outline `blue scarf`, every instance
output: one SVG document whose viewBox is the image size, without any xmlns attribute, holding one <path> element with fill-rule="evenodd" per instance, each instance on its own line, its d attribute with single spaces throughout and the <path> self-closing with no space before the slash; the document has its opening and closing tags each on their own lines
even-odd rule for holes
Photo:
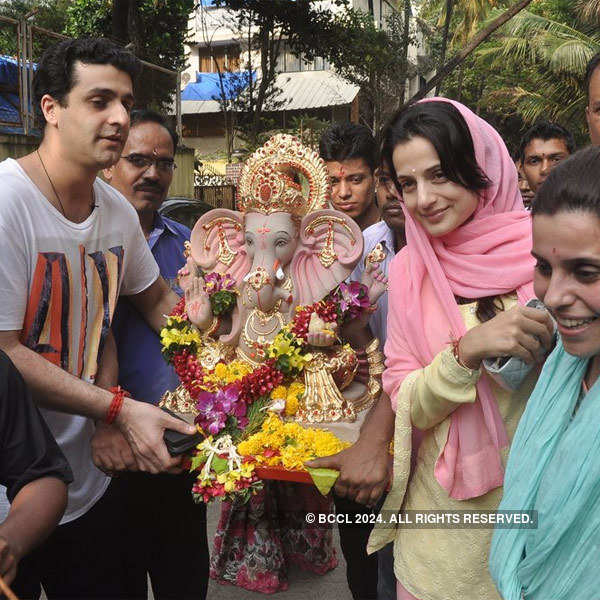
<svg viewBox="0 0 600 600">
<path fill-rule="evenodd" d="M 491 545 L 490 570 L 501 595 L 507 600 L 551 600 L 597 600 L 600 596 L 600 377 L 588 393 L 571 421 L 572 415 L 589 361 L 567 354 L 560 339 L 556 348 L 547 360 L 520 422 L 512 444 L 505 477 L 504 494 L 499 510 L 538 510 L 538 529 L 496 529 Z"/>
</svg>

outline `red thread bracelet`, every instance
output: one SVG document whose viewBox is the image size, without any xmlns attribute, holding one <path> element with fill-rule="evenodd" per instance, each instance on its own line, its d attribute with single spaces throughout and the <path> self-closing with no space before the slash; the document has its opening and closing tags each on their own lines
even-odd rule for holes
<svg viewBox="0 0 600 600">
<path fill-rule="evenodd" d="M 108 411 L 105 422 L 108 424 L 112 424 L 115 420 L 119 414 L 123 404 L 125 397 L 130 397 L 130 394 L 119 386 L 110 387 L 109 391 L 113 394 L 113 398 Z"/>
</svg>

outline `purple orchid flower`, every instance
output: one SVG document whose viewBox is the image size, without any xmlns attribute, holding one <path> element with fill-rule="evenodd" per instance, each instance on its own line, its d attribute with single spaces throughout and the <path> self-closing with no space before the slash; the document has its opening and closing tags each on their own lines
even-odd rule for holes
<svg viewBox="0 0 600 600">
<path fill-rule="evenodd" d="M 367 308 L 369 305 L 369 300 L 368 293 L 365 293 L 365 286 L 358 282 L 353 281 L 349 284 L 343 283 L 339 284 L 339 297 L 340 307 L 343 312 L 350 310 L 354 307 L 361 308 Z"/>
<path fill-rule="evenodd" d="M 246 415 L 246 406 L 244 402 L 238 401 L 239 395 L 239 386 L 235 385 L 231 385 L 219 390 L 215 393 L 205 392 L 198 393 L 196 407 L 199 412 L 196 421 L 204 429 L 213 435 L 219 433 L 225 426 L 228 416 L 236 416 L 238 423 L 243 428 L 248 422 Z"/>
<path fill-rule="evenodd" d="M 234 289 L 235 285 L 235 279 L 228 273 L 227 273 L 222 277 L 221 282 L 221 289 L 229 291 L 230 290 Z"/>
<path fill-rule="evenodd" d="M 235 287 L 235 281 L 230 274 L 226 274 L 223 276 L 217 272 L 211 272 L 204 277 L 205 285 L 205 289 L 210 295 L 223 290 L 229 291 Z"/>
</svg>

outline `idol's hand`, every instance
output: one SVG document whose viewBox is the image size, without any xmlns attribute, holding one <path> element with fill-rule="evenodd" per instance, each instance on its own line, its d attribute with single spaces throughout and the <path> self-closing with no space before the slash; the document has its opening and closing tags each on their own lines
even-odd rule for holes
<svg viewBox="0 0 600 600">
<path fill-rule="evenodd" d="M 482 359 L 506 356 L 515 356 L 521 358 L 526 364 L 533 364 L 543 361 L 552 344 L 554 327 L 549 313 L 538 309 L 518 305 L 507 311 L 501 312 L 490 320 L 471 329 L 461 338 L 458 348 L 459 361 L 468 368 L 479 369 Z"/>
<path fill-rule="evenodd" d="M 193 281 L 195 277 L 199 276 L 199 271 L 197 266 L 191 257 L 191 256 L 187 258 L 186 263 L 178 272 L 178 284 L 181 289 L 185 292 L 189 288 Z"/>
<path fill-rule="evenodd" d="M 367 286 L 369 295 L 369 301 L 373 306 L 378 300 L 388 289 L 388 279 L 381 269 L 381 264 L 379 263 L 369 262 L 366 267 L 361 278 L 361 283 Z"/>
<path fill-rule="evenodd" d="M 213 317 L 210 302 L 209 296 L 204 287 L 204 281 L 202 277 L 194 277 L 187 289 L 185 291 L 185 309 L 189 319 L 195 325 L 201 330 L 206 330 L 210 326 Z"/>
<path fill-rule="evenodd" d="M 325 330 L 324 331 L 309 333 L 307 335 L 307 344 L 317 347 L 328 347 L 333 345 L 336 341 L 336 336 L 334 332 Z"/>
</svg>

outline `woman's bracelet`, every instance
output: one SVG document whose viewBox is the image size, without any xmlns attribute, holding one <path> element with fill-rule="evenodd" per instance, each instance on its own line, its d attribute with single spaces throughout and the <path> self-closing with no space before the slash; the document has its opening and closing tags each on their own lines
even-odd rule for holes
<svg viewBox="0 0 600 600">
<path fill-rule="evenodd" d="M 461 360 L 459 354 L 459 345 L 461 340 L 463 336 L 461 336 L 457 339 L 453 339 L 451 343 L 452 343 L 452 352 L 455 359 L 458 365 L 465 369 L 472 371 L 473 369 L 464 364 Z"/>
</svg>

